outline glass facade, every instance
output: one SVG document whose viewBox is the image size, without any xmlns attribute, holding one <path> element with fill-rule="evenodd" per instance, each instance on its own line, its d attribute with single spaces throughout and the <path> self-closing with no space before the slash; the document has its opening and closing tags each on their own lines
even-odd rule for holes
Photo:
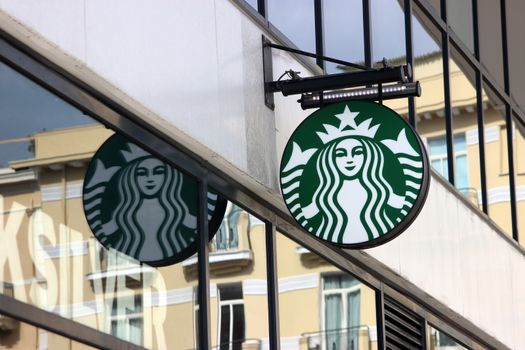
<svg viewBox="0 0 525 350">
<path fill-rule="evenodd" d="M 18 67 L 12 59 L 9 64 L 0 63 L 0 283 L 1 295 L 31 306 L 27 322 L 17 320 L 21 315 L 0 316 L 0 345 L 23 349 L 78 349 L 98 345 L 89 341 L 93 335 L 77 338 L 53 334 L 53 324 L 43 324 L 36 316 L 44 312 L 66 318 L 79 330 L 89 329 L 101 336 L 112 336 L 131 348 L 166 349 L 177 343 L 177 348 L 252 349 L 284 348 L 317 350 L 386 348 L 384 296 L 399 299 L 421 317 L 426 349 L 490 348 L 490 339 L 483 337 L 472 340 L 468 330 L 447 328 L 451 335 L 425 323 L 440 317 L 393 291 L 364 269 L 355 255 L 346 255 L 347 260 L 337 259 L 332 249 L 304 236 L 286 220 L 231 183 L 225 185 L 219 173 L 208 177 L 200 164 L 132 118 L 75 98 L 76 92 L 84 90 L 73 84 L 59 95 L 33 82 L 23 74 L 27 67 Z M 432 167 L 478 210 L 484 211 L 505 233 L 519 241 L 519 232 L 525 231 L 525 125 L 522 113 L 510 96 L 505 83 L 509 73 L 500 50 L 494 58 L 478 41 L 490 17 L 501 16 L 484 6 L 482 1 L 367 1 L 263 1 L 238 2 L 268 13 L 259 13 L 300 49 L 371 66 L 384 58 L 395 64 L 411 63 L 424 92 L 422 98 L 388 101 L 388 105 L 413 122 L 425 142 Z M 121 133 L 195 178 L 200 195 L 207 192 L 209 186 L 229 200 L 222 224 L 208 243 L 203 214 L 197 215 L 200 251 L 176 265 L 154 268 L 100 245 L 93 237 L 82 208 L 82 187 L 87 165 L 98 148 L 113 133 Z M 323 67 L 328 74 L 346 70 L 332 63 Z M 494 32 L 494 41 L 502 41 L 505 31 L 503 26 Z M 30 344 L 25 337 L 16 337 L 17 332 L 30 334 Z M 395 326 L 396 316 L 388 315 Z M 198 208 L 206 207 L 201 199 Z M 291 240 L 300 236 L 304 241 Z"/>
<path fill-rule="evenodd" d="M 325 0 L 323 3 L 323 19 L 324 47 L 325 55 L 352 62 L 359 62 L 363 63 L 365 59 L 364 54 L 364 39 L 362 33 L 363 24 L 362 9 L 362 1 L 358 0 L 347 1 L 343 0 Z M 326 62 L 326 69 L 327 73 L 341 73 L 349 67 L 343 67 L 334 63 Z"/>
</svg>

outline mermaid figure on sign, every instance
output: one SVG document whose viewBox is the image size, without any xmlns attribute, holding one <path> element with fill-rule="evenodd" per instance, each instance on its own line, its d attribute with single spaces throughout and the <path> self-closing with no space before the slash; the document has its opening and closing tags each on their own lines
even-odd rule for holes
<svg viewBox="0 0 525 350">
<path fill-rule="evenodd" d="M 318 149 L 301 150 L 298 144 L 294 144 L 292 154 L 283 171 L 291 171 L 282 183 L 284 197 L 293 214 L 303 226 L 321 239 L 343 244 L 351 244 L 365 242 L 381 236 L 393 229 L 412 205 L 411 201 L 406 201 L 407 197 L 415 197 L 410 190 L 396 193 L 391 183 L 392 174 L 385 174 L 385 162 L 394 162 L 402 175 L 402 165 L 397 156 L 404 154 L 414 156 L 415 152 L 406 139 L 403 129 L 396 140 L 383 140 L 378 142 L 375 138 L 379 125 L 371 126 L 372 119 L 365 120 L 358 124 L 355 120 L 359 113 L 350 111 L 347 105 L 343 113 L 334 115 L 341 121 L 339 127 L 329 124 L 322 124 L 325 130 L 316 132 L 323 145 Z M 310 198 L 300 198 L 295 189 L 301 186 L 302 175 L 306 170 L 317 182 Z M 302 203 L 294 206 L 294 202 Z"/>
<path fill-rule="evenodd" d="M 183 174 L 131 143 L 127 146 L 129 150 L 121 152 L 127 163 L 124 167 L 113 167 L 106 169 L 102 163 L 96 165 L 102 170 L 96 170 L 95 174 L 107 177 L 106 186 L 114 188 L 118 198 L 108 201 L 114 204 L 109 208 L 110 214 L 109 220 L 102 220 L 96 227 L 96 234 L 105 244 L 141 261 L 150 261 L 159 260 L 159 252 L 162 252 L 162 258 L 173 256 L 184 249 L 196 239 L 197 220 L 195 216 L 191 214 L 186 204 L 182 198 Z M 95 175 L 91 182 L 105 182 Z M 98 214 L 102 219 L 99 210 L 92 215 Z"/>
</svg>

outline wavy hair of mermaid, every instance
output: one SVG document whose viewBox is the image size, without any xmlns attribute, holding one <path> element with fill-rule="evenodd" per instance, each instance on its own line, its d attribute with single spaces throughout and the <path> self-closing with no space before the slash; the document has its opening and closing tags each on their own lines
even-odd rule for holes
<svg viewBox="0 0 525 350">
<path fill-rule="evenodd" d="M 118 188 L 119 202 L 115 210 L 115 216 L 116 222 L 122 234 L 122 238 L 115 248 L 133 257 L 138 257 L 145 239 L 145 233 L 137 219 L 137 213 L 144 201 L 135 174 L 140 163 L 147 158 L 141 158 L 134 161 L 120 172 L 117 184 Z M 164 165 L 166 169 L 164 182 L 159 190 L 159 202 L 165 212 L 165 216 L 157 233 L 157 238 L 163 254 L 163 258 L 171 256 L 185 248 L 189 244 L 178 231 L 184 218 L 188 215 L 189 211 L 181 196 L 182 182 L 182 175 L 171 167 Z"/>
<path fill-rule="evenodd" d="M 384 161 L 384 153 L 376 142 L 371 139 L 363 137 L 350 137 L 356 140 L 362 145 L 364 152 L 364 159 L 359 180 L 367 193 L 367 201 L 360 214 L 361 222 L 371 240 L 387 232 L 395 226 L 386 213 L 386 207 L 389 197 L 394 191 L 383 175 Z M 336 163 L 335 151 L 341 142 L 349 138 L 347 137 L 332 142 L 322 149 L 316 160 L 316 171 L 319 176 L 319 185 L 313 196 L 313 201 L 319 209 L 322 216 L 321 221 L 316 234 L 322 238 L 341 243 L 348 223 L 348 218 L 342 205 L 338 202 L 337 195 L 345 180 L 345 176 L 341 172 Z"/>
</svg>

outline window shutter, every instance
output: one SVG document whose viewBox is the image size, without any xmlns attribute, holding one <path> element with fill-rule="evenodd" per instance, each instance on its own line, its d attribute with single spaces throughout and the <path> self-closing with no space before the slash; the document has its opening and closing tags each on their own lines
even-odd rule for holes
<svg viewBox="0 0 525 350">
<path fill-rule="evenodd" d="M 425 335 L 423 319 L 394 300 L 385 296 L 384 303 L 386 349 L 392 350 L 403 349 L 425 349 Z"/>
</svg>

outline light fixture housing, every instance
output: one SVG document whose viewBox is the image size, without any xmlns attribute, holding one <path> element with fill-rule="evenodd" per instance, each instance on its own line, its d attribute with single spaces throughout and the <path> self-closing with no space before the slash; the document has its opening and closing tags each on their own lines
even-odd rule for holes
<svg viewBox="0 0 525 350">
<path fill-rule="evenodd" d="M 302 94 L 301 99 L 298 100 L 301 104 L 302 109 L 318 108 L 330 104 L 343 101 L 356 100 L 385 100 L 417 96 L 418 98 L 421 94 L 421 88 L 419 82 L 412 82 L 389 85 L 381 85 L 363 88 L 354 89 L 350 89 Z M 379 86 L 381 86 L 381 97 L 379 93 Z"/>
<path fill-rule="evenodd" d="M 280 91 L 284 96 L 299 94 L 316 92 L 367 85 L 390 83 L 397 82 L 406 83 L 410 81 L 412 77 L 412 70 L 410 64 L 392 67 L 387 67 L 375 70 L 350 72 L 344 73 L 302 78 L 275 81 L 267 83 L 269 92 L 276 92 Z"/>
</svg>

